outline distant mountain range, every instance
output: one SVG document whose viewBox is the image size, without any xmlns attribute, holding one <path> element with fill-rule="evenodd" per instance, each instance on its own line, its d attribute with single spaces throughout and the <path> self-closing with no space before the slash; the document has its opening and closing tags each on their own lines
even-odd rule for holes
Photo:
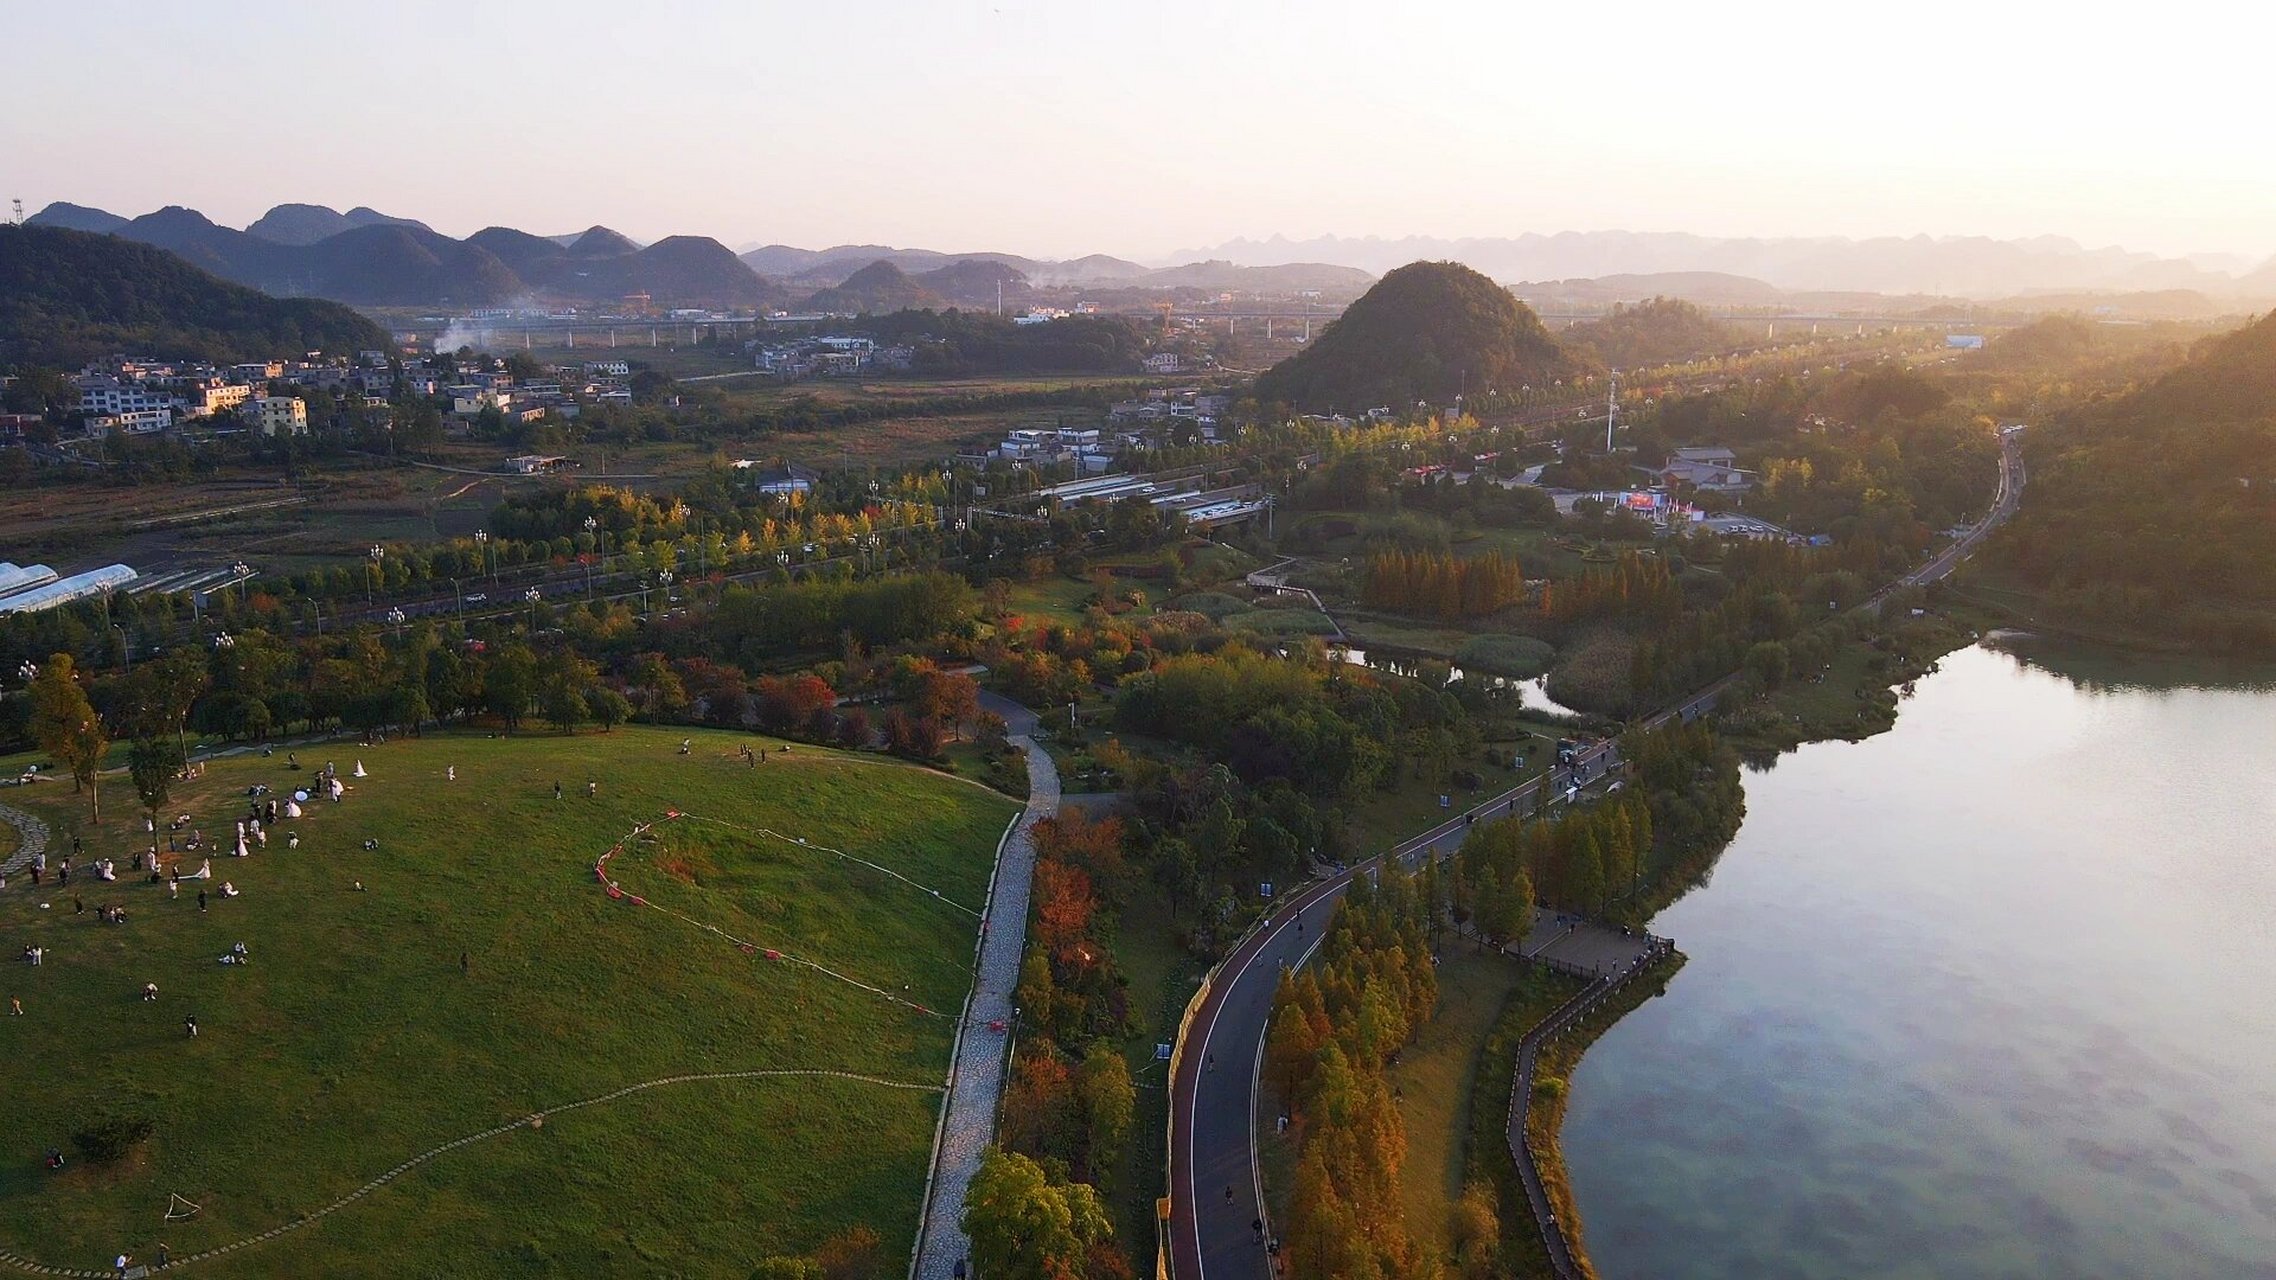
<svg viewBox="0 0 2276 1280">
<path fill-rule="evenodd" d="M 98 209 L 58 203 L 29 219 L 28 224 L 110 234 L 167 250 L 214 275 L 282 297 L 319 297 L 361 306 L 468 308 L 538 302 L 611 303 L 644 292 L 658 305 L 758 307 L 788 301 L 792 295 L 760 278 L 715 239 L 679 236 L 644 247 L 603 226 L 561 240 L 495 227 L 458 241 L 415 221 L 360 208 L 343 213 L 317 205 L 281 204 L 242 231 L 222 226 L 195 211 L 174 205 L 130 220 Z"/>
<path fill-rule="evenodd" d="M 164 248 L 217 275 L 280 296 L 313 296 L 369 307 L 453 309 L 515 305 L 610 305 L 643 293 L 657 306 L 874 310 L 906 297 L 920 305 L 989 308 L 1033 305 L 1086 299 L 1112 307 L 1141 307 L 1162 297 L 1195 302 L 1210 294 L 1312 295 L 1333 306 L 1358 298 L 1382 273 L 1416 260 L 1456 260 L 1499 281 L 1548 310 L 1674 295 L 1707 306 L 1851 310 L 1903 303 L 1908 310 L 1974 301 L 2030 309 L 2096 305 L 2096 294 L 2152 297 L 2159 311 L 2212 314 L 2276 300 L 2276 259 L 2257 265 L 2226 257 L 2170 258 L 2112 248 L 2090 249 L 2058 236 L 2013 241 L 1973 237 L 1727 239 L 1678 233 L 1576 232 L 1496 238 L 1342 238 L 1240 240 L 1176 255 L 1155 266 L 1101 254 L 1062 260 L 857 243 L 812 250 L 781 244 L 745 245 L 739 255 L 708 236 L 672 236 L 645 246 L 604 226 L 569 235 L 540 235 L 498 226 L 455 240 L 418 221 L 360 207 L 344 212 L 313 204 L 280 204 L 240 231 L 176 205 L 134 218 L 58 201 L 29 219 L 30 224 L 114 235 Z M 895 270 L 855 280 L 882 262 Z"/>
<path fill-rule="evenodd" d="M 1236 240 L 1174 255 L 1175 260 L 1216 259 L 1247 265 L 1314 260 L 1379 273 L 1422 259 L 1459 261 L 1506 283 L 1594 278 L 1625 274 L 1710 273 L 1746 278 L 1786 291 L 1937 295 L 1978 299 L 2006 298 L 2053 292 L 2149 292 L 2190 288 L 2214 297 L 2276 297 L 2276 260 L 2257 266 L 2229 257 L 2171 258 L 2113 248 L 2089 249 L 2061 236 L 2008 241 L 1977 237 L 1725 239 L 1686 234 L 1615 231 L 1466 239 L 1423 237 Z"/>
<path fill-rule="evenodd" d="M 1336 303 L 1358 296 L 1374 279 L 1368 272 L 1326 264 L 1185 263 L 1159 270 L 1103 254 L 1056 262 L 1003 253 L 954 253 L 873 245 L 844 245 L 818 250 L 766 244 L 737 255 L 707 236 L 672 236 L 646 246 L 599 225 L 574 235 L 538 235 L 498 226 L 455 240 L 420 222 L 361 207 L 343 213 L 322 205 L 281 204 L 241 230 L 217 224 L 196 211 L 175 205 L 135 218 L 59 201 L 28 219 L 30 225 L 114 235 L 163 248 L 216 275 L 279 296 L 313 296 L 369 307 L 468 308 L 536 304 L 608 305 L 644 293 L 655 305 L 872 311 L 916 307 L 1031 305 L 1038 290 L 1122 289 L 1293 293 L 1313 289 Z"/>
</svg>

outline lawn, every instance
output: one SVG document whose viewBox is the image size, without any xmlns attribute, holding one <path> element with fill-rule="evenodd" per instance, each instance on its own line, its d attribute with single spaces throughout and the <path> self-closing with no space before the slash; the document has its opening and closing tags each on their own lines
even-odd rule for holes
<svg viewBox="0 0 2276 1280">
<path fill-rule="evenodd" d="M 1563 987 L 1542 982 L 1542 972 L 1514 959 L 1449 938 L 1437 973 L 1439 1002 L 1434 1020 L 1424 1025 L 1390 1071 L 1407 1140 L 1402 1189 L 1410 1229 L 1417 1239 L 1445 1247 L 1452 1207 L 1460 1199 L 1466 1180 L 1466 1147 L 1472 1128 L 1471 1107 L 1480 1104 L 1474 1089 L 1486 1043 L 1512 994 L 1531 986 L 1563 996 Z"/>
<path fill-rule="evenodd" d="M 1073 579 L 1055 573 L 1010 584 L 1006 601 L 1007 613 L 1029 620 L 1031 624 L 1060 623 L 1079 626 L 1084 622 L 1085 602 L 1097 592 L 1097 587 L 1089 581 Z"/>
<path fill-rule="evenodd" d="M 163 1239 L 178 1259 L 295 1223 L 423 1152 L 551 1108 L 681 1074 L 814 1067 L 937 1088 L 969 979 L 975 917 L 1011 801 L 932 772 L 801 746 L 753 768 L 737 757 L 751 736 L 701 733 L 682 757 L 679 731 L 627 729 L 604 735 L 434 736 L 371 748 L 301 749 L 304 765 L 367 766 L 342 805 L 317 804 L 251 858 L 213 860 L 242 897 L 171 900 L 160 885 L 96 882 L 86 867 L 146 841 L 124 777 L 106 779 L 109 805 L 68 890 L 12 876 L 0 904 L 8 954 L 36 942 L 47 962 L 18 968 L 7 985 L 26 1013 L 0 1022 L 14 1081 L 6 1159 L 0 1162 L 0 1248 L 58 1266 L 96 1267 L 123 1249 L 147 1260 Z M 795 1077 L 676 1083 L 563 1113 L 446 1152 L 308 1227 L 207 1263 L 213 1275 L 746 1275 L 766 1255 L 801 1252 L 856 1223 L 879 1233 L 887 1260 L 907 1256 L 928 1164 L 939 1094 L 835 1078 Z M 249 785 L 305 783 L 280 753 L 218 759 L 168 805 L 210 834 L 229 830 Z M 75 1156 L 72 1132 L 106 1113 L 150 1118 L 154 1136 L 125 1161 L 99 1167 Z M 65 850 L 85 811 L 62 782 L 7 794 L 50 821 Z M 591 866 L 613 843 L 674 807 L 688 815 L 624 845 L 609 872 L 657 910 L 603 894 Z M 162 1223 L 169 1193 L 204 1206 L 192 1221 Z M 96 923 L 101 902 L 124 903 L 127 924 Z M 49 1146 L 74 1154 L 61 1174 L 40 1167 Z M 882 991 L 878 995 L 793 962 L 795 956 Z M 871 861 L 917 884 L 835 856 L 824 845 Z M 216 963 L 239 940 L 252 963 Z"/>
</svg>

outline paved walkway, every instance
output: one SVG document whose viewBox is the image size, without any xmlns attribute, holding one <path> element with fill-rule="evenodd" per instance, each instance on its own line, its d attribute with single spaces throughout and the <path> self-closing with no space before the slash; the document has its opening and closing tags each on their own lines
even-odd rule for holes
<svg viewBox="0 0 2276 1280">
<path fill-rule="evenodd" d="M 19 835 L 19 843 L 16 850 L 0 861 L 0 876 L 12 875 L 29 866 L 34 856 L 46 848 L 49 837 L 49 830 L 43 821 L 23 811 L 0 803 L 0 821 L 16 828 Z"/>
<path fill-rule="evenodd" d="M 1563 1225 L 1554 1215 L 1528 1137 L 1526 1123 L 1539 1052 L 1546 1042 L 1592 1012 L 1629 979 L 1644 971 L 1653 960 L 1673 949 L 1671 943 L 1648 935 L 1626 935 L 1600 924 L 1581 922 L 1573 937 L 1589 939 L 1592 958 L 1627 954 L 1615 967 L 1596 968 L 1590 984 L 1530 1029 L 1520 1042 L 1506 1127 L 1507 1142 L 1556 1280 L 1580 1280 L 1584 1274 L 1574 1256 Z M 1537 915 L 1535 929 L 1526 939 L 1529 945 L 1545 926 L 1558 927 L 1555 916 L 1545 923 Z M 1583 967 L 1567 962 L 1550 961 L 1558 967 L 1577 972 Z"/>
<path fill-rule="evenodd" d="M 1647 933 L 1632 931 L 1537 906 L 1532 923 L 1519 948 L 1528 959 L 1539 960 L 1560 971 L 1580 977 L 1600 977 L 1628 970 L 1655 954 L 1660 942 Z"/>
<path fill-rule="evenodd" d="M 1032 826 L 1058 812 L 1059 778 L 1049 755 L 1029 738 L 1035 715 L 990 697 L 987 708 L 1004 716 L 1016 735 L 1008 740 L 1025 752 L 1029 771 L 1030 802 L 1003 846 L 990 893 L 978 970 L 955 1051 L 945 1115 L 935 1154 L 934 1173 L 911 1272 L 919 1280 L 953 1280 L 956 1264 L 969 1252 L 969 1241 L 960 1224 L 965 1193 L 992 1138 L 1006 1067 L 1006 1034 L 989 1029 L 991 1021 L 1010 1020 L 1022 957 L 1034 856 Z"/>
</svg>

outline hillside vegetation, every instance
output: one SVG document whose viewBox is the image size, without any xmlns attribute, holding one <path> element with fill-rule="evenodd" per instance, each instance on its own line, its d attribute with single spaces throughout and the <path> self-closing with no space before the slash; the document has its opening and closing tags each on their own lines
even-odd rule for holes
<svg viewBox="0 0 2276 1280">
<path fill-rule="evenodd" d="M 914 280 L 891 261 L 880 259 L 856 272 L 838 286 L 818 291 L 802 304 L 805 310 L 850 313 L 875 313 L 943 307 L 947 302 L 942 296 Z"/>
<path fill-rule="evenodd" d="M 2040 590 L 2057 617 L 2156 631 L 2193 645 L 2223 649 L 2250 648 L 2276 640 L 2276 314 L 2226 335 L 2203 341 L 2184 364 L 2133 393 L 2091 405 L 2026 437 L 2033 468 L 2025 508 L 1996 548 L 1997 561 Z"/>
<path fill-rule="evenodd" d="M 1574 325 L 1561 335 L 1566 344 L 1603 365 L 1618 370 L 1685 361 L 1726 352 L 1740 345 L 1742 337 L 1733 326 L 1707 316 L 1694 305 L 1680 299 L 1657 297 L 1633 306 L 1617 304 L 1608 316 Z"/>
<path fill-rule="evenodd" d="M 1488 277 L 1454 262 L 1416 262 L 1392 271 L 1353 304 L 1308 347 L 1262 374 L 1256 388 L 1260 401 L 1288 403 L 1302 410 L 1356 412 L 1379 406 L 1402 407 L 1420 400 L 1444 403 L 1459 394 L 1512 388 L 1565 375 L 1576 367 L 1531 311 Z"/>
<path fill-rule="evenodd" d="M 167 252 L 113 236 L 48 227 L 0 226 L 0 361 L 72 366 L 107 353 L 125 351 L 226 360 L 314 350 L 349 353 L 388 346 L 383 328 L 341 304 L 313 299 L 280 299 L 219 279 Z"/>
</svg>

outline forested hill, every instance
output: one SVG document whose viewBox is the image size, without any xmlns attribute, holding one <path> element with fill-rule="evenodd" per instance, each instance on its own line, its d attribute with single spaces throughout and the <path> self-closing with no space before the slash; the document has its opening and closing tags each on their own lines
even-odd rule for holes
<svg viewBox="0 0 2276 1280">
<path fill-rule="evenodd" d="M 1742 345 L 1742 334 L 1733 326 L 1707 316 L 1690 302 L 1657 296 L 1639 305 L 1619 305 L 1605 317 L 1576 324 L 1561 335 L 1566 344 L 1608 367 L 1622 370 L 1691 360 L 1710 355 L 1720 355 Z"/>
<path fill-rule="evenodd" d="M 316 350 L 348 354 L 388 346 L 383 328 L 342 304 L 312 299 L 280 299 L 219 279 L 166 251 L 112 236 L 56 228 L 0 225 L 0 363 L 73 367 L 105 354 L 128 351 L 170 358 L 247 359 Z"/>
<path fill-rule="evenodd" d="M 2157 632 L 2202 649 L 2249 649 L 2276 643 L 2276 314 L 2203 342 L 2186 363 L 2143 388 L 2034 430 L 2026 441 L 2033 467 L 2025 508 L 1994 551 L 1998 562 L 2041 589 L 2056 619 Z"/>
<path fill-rule="evenodd" d="M 1453 262 L 1416 262 L 1390 272 L 1321 333 L 1309 347 L 1260 375 L 1255 390 L 1260 401 L 1288 403 L 1307 411 L 1361 412 L 1377 406 L 1404 407 L 1421 399 L 1444 404 L 1458 395 L 1537 384 L 1573 371 L 1573 363 L 1531 311 L 1500 286 L 1472 269 Z"/>
</svg>

